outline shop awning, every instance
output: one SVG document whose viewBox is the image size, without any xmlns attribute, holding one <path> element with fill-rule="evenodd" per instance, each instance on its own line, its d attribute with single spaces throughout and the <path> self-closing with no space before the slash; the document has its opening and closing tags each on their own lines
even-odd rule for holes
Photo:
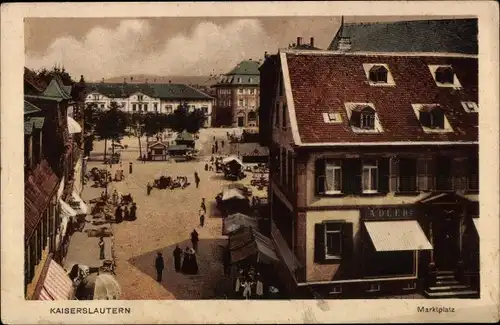
<svg viewBox="0 0 500 325">
<path fill-rule="evenodd" d="M 231 256 L 231 263 L 235 263 L 256 255 L 258 262 L 270 263 L 275 262 L 279 260 L 275 252 L 273 241 L 252 228 L 251 232 L 252 234 L 252 240 L 245 245 L 237 247 L 230 252 Z"/>
<path fill-rule="evenodd" d="M 121 293 L 121 289 L 115 277 L 110 274 L 105 273 L 100 275 L 95 279 L 94 293 L 93 300 L 116 300 L 120 298 Z"/>
<path fill-rule="evenodd" d="M 56 300 L 72 300 L 74 293 L 73 283 L 70 279 L 65 270 L 58 264 L 54 261 L 50 260 L 49 265 L 39 296 L 39 300 L 47 300 L 51 301 Z"/>
<path fill-rule="evenodd" d="M 223 234 L 226 235 L 240 228 L 240 227 L 247 226 L 255 228 L 258 228 L 258 220 L 249 216 L 240 213 L 237 213 L 230 215 L 224 219 L 223 224 Z"/>
<path fill-rule="evenodd" d="M 473 218 L 473 222 L 475 226 L 478 233 L 479 233 L 479 227 L 480 229 L 479 224 L 479 218 Z"/>
<path fill-rule="evenodd" d="M 82 131 L 82 129 L 78 122 L 73 119 L 72 117 L 68 116 L 67 119 L 68 129 L 70 134 L 81 133 Z"/>
<path fill-rule="evenodd" d="M 403 251 L 426 250 L 432 250 L 433 248 L 417 221 L 413 220 L 406 220 L 402 221 L 389 221 L 365 222 L 366 228 L 377 252 L 392 251 Z"/>
<path fill-rule="evenodd" d="M 61 216 L 66 217 L 75 217 L 77 214 L 77 212 L 68 204 L 62 200 L 58 200 L 60 201 L 61 211 Z"/>
<path fill-rule="evenodd" d="M 72 197 L 74 201 L 78 202 L 79 209 L 78 209 L 75 211 L 79 214 L 87 214 L 88 212 L 88 208 L 84 201 L 81 198 L 75 191 L 72 192 Z"/>
<path fill-rule="evenodd" d="M 234 188 L 232 189 L 223 190 L 222 201 L 225 201 L 233 199 L 246 199 L 246 198 L 239 189 Z"/>
</svg>

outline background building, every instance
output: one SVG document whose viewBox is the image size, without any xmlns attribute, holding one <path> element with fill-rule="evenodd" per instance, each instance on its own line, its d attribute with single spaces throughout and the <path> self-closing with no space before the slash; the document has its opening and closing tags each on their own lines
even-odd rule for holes
<svg viewBox="0 0 500 325">
<path fill-rule="evenodd" d="M 272 223 L 272 235 L 278 249 L 283 270 L 291 291 L 331 297 L 365 296 L 421 290 L 431 297 L 478 297 L 479 286 L 478 181 L 478 64 L 476 55 L 381 53 L 346 53 L 322 51 L 283 50 L 275 58 L 279 74 L 273 87 L 275 96 L 271 103 L 270 178 L 269 195 Z"/>
<path fill-rule="evenodd" d="M 232 70 L 221 78 L 217 84 L 213 85 L 216 89 L 216 119 L 218 125 L 229 125 L 233 127 L 257 127 L 259 124 L 258 118 L 259 104 L 259 94 L 260 90 L 259 86 L 260 78 L 259 68 L 260 62 L 251 60 L 241 62 Z"/>
<path fill-rule="evenodd" d="M 183 84 L 161 83 L 145 83 L 141 84 L 123 83 L 89 83 L 87 86 L 87 92 L 86 103 L 95 103 L 99 109 L 107 109 L 112 101 L 116 102 L 124 112 L 132 113 L 151 112 L 165 114 L 171 114 L 182 104 L 187 103 L 190 110 L 199 109 L 205 113 L 206 117 L 205 127 L 210 127 L 212 124 L 212 116 L 213 98 L 210 96 L 192 87 Z"/>
</svg>

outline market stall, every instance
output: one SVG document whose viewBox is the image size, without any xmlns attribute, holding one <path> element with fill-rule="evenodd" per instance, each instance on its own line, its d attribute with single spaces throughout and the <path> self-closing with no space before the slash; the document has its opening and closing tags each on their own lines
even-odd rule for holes
<svg viewBox="0 0 500 325">
<path fill-rule="evenodd" d="M 258 219 L 249 216 L 241 213 L 234 213 L 225 218 L 223 222 L 223 235 L 228 235 L 242 227 L 251 227 L 257 229 L 259 224 Z"/>
</svg>

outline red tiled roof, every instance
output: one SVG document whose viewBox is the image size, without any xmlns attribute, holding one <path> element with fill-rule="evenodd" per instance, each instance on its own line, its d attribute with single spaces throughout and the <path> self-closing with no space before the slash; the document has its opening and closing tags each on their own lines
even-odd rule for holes
<svg viewBox="0 0 500 325">
<path fill-rule="evenodd" d="M 54 173 L 46 160 L 43 160 L 33 171 L 33 173 L 26 178 L 25 183 L 25 239 L 29 239 L 36 228 L 42 216 L 42 215 L 55 192 L 58 186 L 59 178 Z"/>
<path fill-rule="evenodd" d="M 288 68 L 299 135 L 302 143 L 338 142 L 388 142 L 417 141 L 478 141 L 478 119 L 476 113 L 466 113 L 460 101 L 478 101 L 478 63 L 476 58 L 468 57 L 431 56 L 367 55 L 322 54 L 312 52 L 308 53 L 286 53 Z M 359 134 L 351 130 L 344 102 L 364 102 L 373 103 L 383 129 L 383 133 L 373 134 Z M 441 105 L 454 131 L 453 133 L 429 134 L 424 132 L 413 110 L 412 104 L 426 104 L 436 103 Z M 369 86 L 363 66 L 364 63 L 382 63 L 387 64 L 396 85 L 392 87 L 388 86 Z M 457 89 L 438 87 L 435 82 L 427 65 L 451 64 L 463 88 Z M 337 124 L 324 122 L 322 113 L 341 113 L 342 123 Z"/>
</svg>

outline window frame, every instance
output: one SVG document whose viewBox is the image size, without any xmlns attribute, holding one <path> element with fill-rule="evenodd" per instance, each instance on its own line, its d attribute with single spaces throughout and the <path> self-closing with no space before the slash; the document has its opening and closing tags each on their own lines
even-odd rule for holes
<svg viewBox="0 0 500 325">
<path fill-rule="evenodd" d="M 328 221 L 330 222 L 324 222 L 325 226 L 324 234 L 325 256 L 325 260 L 341 260 L 342 258 L 343 244 L 342 223 Z M 328 236 L 330 233 L 330 236 L 334 235 L 338 236 L 338 255 L 329 255 L 328 250 Z M 338 227 L 338 229 L 330 230 L 328 229 L 328 225 L 333 225 L 337 227 Z"/>
<path fill-rule="evenodd" d="M 370 107 L 370 110 L 369 110 L 365 108 L 364 110 L 360 112 L 360 122 L 359 124 L 361 129 L 368 130 L 375 130 L 375 113 Z M 372 123 L 365 124 L 367 121 L 371 122 Z"/>
<path fill-rule="evenodd" d="M 379 163 L 377 159 L 374 159 L 374 163 L 371 162 L 371 160 L 368 164 L 369 160 L 365 159 L 366 160 L 362 160 L 361 183 L 362 193 L 365 194 L 370 194 L 379 193 L 379 179 L 378 181 L 379 175 L 379 167 Z M 365 189 L 365 179 L 364 174 L 366 168 L 368 171 L 368 178 L 370 182 L 370 189 Z M 373 179 L 375 179 L 376 187 L 375 185 L 374 187 L 372 183 Z M 372 171 L 375 170 L 375 175 L 373 178 Z M 375 189 L 371 188 L 375 187 Z"/>
<path fill-rule="evenodd" d="M 325 178 L 325 190 L 324 194 L 329 195 L 342 194 L 342 160 L 331 159 L 329 160 L 325 160 L 325 172 L 324 170 Z M 327 189 L 327 171 L 328 169 L 332 169 L 333 175 L 332 185 L 334 189 L 332 190 Z M 335 177 L 335 171 L 339 169 L 339 190 L 335 189 L 336 178 Z"/>
<path fill-rule="evenodd" d="M 369 81 L 378 84 L 387 84 L 388 82 L 388 70 L 385 66 L 381 65 L 375 65 L 370 68 L 369 73 Z M 380 79 L 381 74 L 385 75 L 385 78 Z M 372 76 L 374 76 L 376 80 L 372 79 Z M 372 70 L 377 69 L 377 72 Z"/>
</svg>

